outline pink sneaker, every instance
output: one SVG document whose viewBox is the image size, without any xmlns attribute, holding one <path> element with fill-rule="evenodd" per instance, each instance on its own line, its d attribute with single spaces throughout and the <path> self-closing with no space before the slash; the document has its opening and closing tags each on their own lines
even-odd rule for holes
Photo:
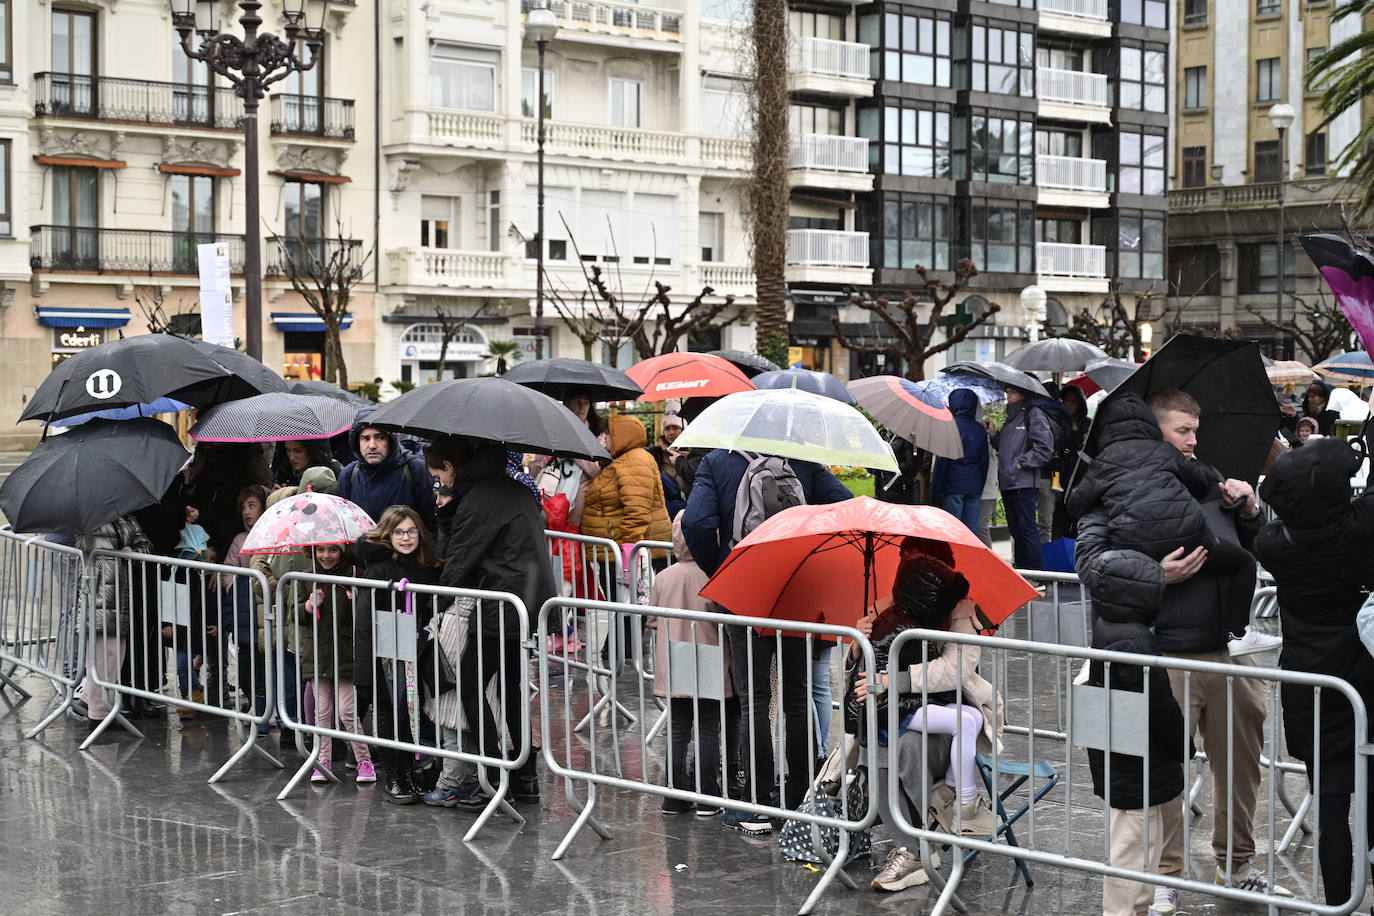
<svg viewBox="0 0 1374 916">
<path fill-rule="evenodd" d="M 377 779 L 374 767 L 370 760 L 364 760 L 359 762 L 355 781 L 359 784 L 375 783 Z"/>
<path fill-rule="evenodd" d="M 329 778 L 325 772 L 332 772 L 329 762 L 325 761 L 318 761 L 310 776 L 311 783 L 325 783 L 329 781 Z"/>
</svg>

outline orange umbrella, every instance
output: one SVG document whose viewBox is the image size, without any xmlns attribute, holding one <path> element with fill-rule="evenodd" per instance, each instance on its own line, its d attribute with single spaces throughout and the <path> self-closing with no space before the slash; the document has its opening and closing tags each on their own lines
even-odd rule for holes
<svg viewBox="0 0 1374 916">
<path fill-rule="evenodd" d="M 981 608 L 987 624 L 994 628 L 1039 593 L 956 518 L 937 507 L 888 504 L 865 496 L 834 504 L 798 506 L 781 512 L 764 522 L 735 547 L 700 594 L 736 614 L 852 626 L 876 600 L 890 597 L 903 539 L 910 536 L 947 543 L 952 551 L 955 569 L 969 579 L 971 599 Z"/>
<path fill-rule="evenodd" d="M 626 374 L 643 389 L 640 401 L 660 401 L 674 398 L 717 397 L 742 391 L 754 390 L 755 386 L 743 372 L 728 360 L 705 353 L 670 353 L 643 360 L 626 370 Z"/>
</svg>

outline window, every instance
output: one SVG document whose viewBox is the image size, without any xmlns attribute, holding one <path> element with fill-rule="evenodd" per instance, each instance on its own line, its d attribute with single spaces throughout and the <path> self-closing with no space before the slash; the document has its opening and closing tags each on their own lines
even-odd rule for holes
<svg viewBox="0 0 1374 916">
<path fill-rule="evenodd" d="M 1164 277 L 1165 221 L 1163 216 L 1146 216 L 1136 211 L 1121 211 L 1118 216 L 1117 235 L 1114 246 L 1117 252 L 1117 272 L 1119 277 L 1133 279 L 1156 279 Z"/>
<path fill-rule="evenodd" d="M 1207 0 L 1185 0 L 1184 7 L 1184 24 L 1190 26 L 1207 24 L 1208 19 L 1208 9 Z"/>
<path fill-rule="evenodd" d="M 811 105 L 792 104 L 789 109 L 789 132 L 794 136 L 803 134 L 844 135 L 844 110 Z"/>
<path fill-rule="evenodd" d="M 947 199 L 928 196 L 904 195 L 900 197 L 890 196 L 883 200 L 882 253 L 880 265 L 888 269 L 912 270 L 918 265 L 933 269 L 950 269 L 950 208 Z"/>
<path fill-rule="evenodd" d="M 198 244 L 213 242 L 215 205 L 214 192 L 214 179 L 208 176 L 172 175 L 170 179 L 172 208 L 172 228 L 175 233 L 173 259 L 175 272 L 193 273 L 198 269 Z"/>
<path fill-rule="evenodd" d="M 1182 298 L 1193 296 L 1220 296 L 1220 257 L 1218 247 L 1210 245 L 1171 248 L 1168 252 L 1168 274 L 1177 284 L 1177 295 Z"/>
<path fill-rule="evenodd" d="M 449 248 L 456 247 L 457 238 L 454 234 L 457 224 L 456 216 L 459 204 L 458 199 L 442 196 L 421 195 L 420 246 L 430 248 Z"/>
<path fill-rule="evenodd" d="M 325 48 L 322 44 L 316 52 L 318 56 L 315 66 L 305 71 L 293 71 L 281 84 L 281 100 L 282 128 L 285 133 L 296 134 L 318 135 L 323 133 L 322 115 L 324 91 Z M 310 52 L 303 37 L 296 40 L 296 54 L 299 60 L 309 60 Z"/>
<path fill-rule="evenodd" d="M 1136 25 L 1143 25 L 1153 28 L 1168 28 L 1166 0 L 1117 0 L 1118 10 L 1116 16 L 1111 16 L 1109 7 L 1109 18 L 1116 18 L 1125 23 Z"/>
<path fill-rule="evenodd" d="M 796 39 L 807 38 L 820 38 L 834 40 L 845 40 L 844 17 L 826 13 L 795 10 L 790 10 L 789 15 L 790 34 Z"/>
<path fill-rule="evenodd" d="M 1277 182 L 1280 178 L 1282 168 L 1281 159 L 1281 148 L 1278 140 L 1272 141 L 1259 141 L 1254 144 L 1254 150 L 1253 181 L 1258 183 L 1267 182 Z"/>
<path fill-rule="evenodd" d="M 1256 99 L 1260 102 L 1279 100 L 1282 95 L 1280 63 L 1280 58 L 1268 58 L 1257 61 L 1257 88 Z"/>
<path fill-rule="evenodd" d="M 723 214 L 719 213 L 704 213 L 699 213 L 699 240 L 702 262 L 716 262 L 722 260 Z"/>
<path fill-rule="evenodd" d="M 0 140 L 0 236 L 9 236 L 13 234 L 12 223 L 11 164 L 11 140 Z"/>
<path fill-rule="evenodd" d="M 1314 61 L 1328 50 L 1326 47 L 1312 47 L 1306 49 L 1306 72 L 1310 72 Z M 1308 91 L 1314 93 L 1323 91 L 1326 87 L 1326 78 L 1314 80 Z"/>
<path fill-rule="evenodd" d="M 1036 131 L 1036 154 L 1045 155 L 1078 158 L 1082 158 L 1084 154 L 1083 133 L 1079 131 L 1048 129 L 1041 129 Z"/>
<path fill-rule="evenodd" d="M 1208 168 L 1206 161 L 1206 147 L 1183 147 L 1182 152 L 1182 187 L 1187 188 L 1196 188 L 1205 187 L 1207 183 Z"/>
<path fill-rule="evenodd" d="M 1281 12 L 1281 0 L 1256 0 L 1256 16 L 1276 15 Z"/>
<path fill-rule="evenodd" d="M 283 247 L 288 263 L 300 269 L 311 263 L 312 258 L 323 261 L 324 255 L 324 213 L 323 185 L 316 183 L 287 179 L 284 185 L 284 210 Z"/>
<path fill-rule="evenodd" d="M 641 126 L 641 103 L 642 85 L 641 81 L 612 78 L 610 82 L 611 122 L 613 126 L 637 128 Z"/>
<path fill-rule="evenodd" d="M 1238 293 L 1243 294 L 1275 293 L 1278 288 L 1278 263 L 1275 244 L 1270 243 L 1239 244 L 1237 255 Z M 1285 270 L 1284 287 L 1285 292 L 1292 292 L 1296 289 L 1294 251 L 1290 244 L 1284 244 L 1284 266 Z"/>
<path fill-rule="evenodd" d="M 1110 149 L 1103 150 L 1098 158 L 1116 159 L 1116 187 L 1108 189 L 1128 194 L 1159 195 L 1164 194 L 1165 150 L 1165 137 L 1161 134 L 1122 130 L 1118 133 L 1115 156 Z M 1105 135 L 1105 141 L 1098 140 L 1104 136 L 1099 134 L 1095 141 L 1099 149 L 1110 141 L 1110 134 Z M 1109 184 L 1111 179 L 1109 167 Z"/>
<path fill-rule="evenodd" d="M 1031 31 L 1021 32 L 1014 29 L 986 25 L 975 19 L 971 27 L 960 27 L 959 32 L 969 29 L 967 39 L 970 50 L 967 63 L 961 58 L 958 64 L 960 75 L 957 88 L 1002 94 L 1030 96 L 1034 94 L 1033 38 Z M 966 66 L 967 77 L 963 72 Z"/>
<path fill-rule="evenodd" d="M 431 48 L 430 67 L 430 104 L 435 107 L 494 112 L 496 103 L 496 54 L 489 55 L 451 45 L 437 44 Z"/>
<path fill-rule="evenodd" d="M 96 73 L 96 21 L 93 13 L 57 9 L 52 11 L 52 107 L 55 114 L 95 116 L 99 113 L 94 85 Z"/>
<path fill-rule="evenodd" d="M 522 72 L 521 117 L 532 118 L 536 117 L 536 110 L 538 91 L 538 68 L 523 68 Z M 553 118 L 553 105 L 555 94 L 555 74 L 546 69 L 544 76 L 544 118 Z"/>
<path fill-rule="evenodd" d="M 9 0 L 0 0 L 0 82 L 13 82 L 12 56 L 11 8 Z"/>
<path fill-rule="evenodd" d="M 1314 132 L 1307 135 L 1305 143 L 1304 166 L 1304 174 L 1309 177 L 1318 177 L 1326 175 L 1327 161 L 1326 134 L 1322 132 Z"/>
<path fill-rule="evenodd" d="M 490 190 L 488 194 L 487 204 L 488 208 L 487 218 L 488 222 L 487 228 L 490 251 L 500 251 L 502 247 L 502 241 L 503 231 L 501 217 L 501 190 Z"/>
<path fill-rule="evenodd" d="M 969 223 L 967 235 L 970 241 L 970 257 L 981 272 L 1030 273 L 1034 271 L 1034 205 L 1029 203 L 993 202 L 974 198 L 969 207 Z"/>
<path fill-rule="evenodd" d="M 1034 130 L 1032 121 L 1000 116 L 996 113 L 974 108 L 969 114 L 960 114 L 955 119 L 955 175 L 956 179 L 1011 183 L 1032 184 L 1034 176 Z"/>
<path fill-rule="evenodd" d="M 1124 108 L 1157 112 L 1165 111 L 1165 51 L 1124 45 L 1120 50 L 1118 81 L 1119 104 Z"/>
<path fill-rule="evenodd" d="M 615 222 L 615 239 L 620 240 L 624 235 L 618 228 L 625 209 L 622 201 L 612 212 L 605 209 L 589 210 L 585 213 L 579 208 L 575 189 L 549 186 L 546 191 L 545 246 L 545 260 L 563 262 L 569 260 L 569 226 L 574 238 L 581 244 L 585 260 L 596 261 L 602 244 L 606 243 L 605 251 L 610 252 L 607 220 L 608 213 Z M 527 186 L 525 200 L 526 225 L 533 227 L 537 225 L 537 187 Z M 532 260 L 538 257 L 538 243 L 533 237 L 525 239 L 525 257 Z M 584 201 L 588 201 L 590 192 L 584 192 Z"/>
<path fill-rule="evenodd" d="M 205 63 L 188 58 L 178 36 L 173 41 L 173 72 L 172 76 L 173 116 L 177 122 L 200 125 L 213 125 L 213 102 L 211 73 Z"/>
<path fill-rule="evenodd" d="M 639 266 L 670 266 L 677 261 L 679 249 L 677 232 L 680 221 L 678 214 L 678 198 L 670 195 L 635 193 L 627 215 L 629 239 L 617 239 L 620 250 L 631 249 L 632 263 Z"/>
<path fill-rule="evenodd" d="M 884 18 L 884 39 L 881 78 L 918 85 L 948 88 L 952 85 L 951 62 L 951 24 L 948 18 L 939 18 L 931 14 L 919 16 L 887 13 Z"/>
<path fill-rule="evenodd" d="M 903 108 L 888 106 L 883 109 L 883 169 L 886 174 L 902 175 L 910 177 L 951 178 L 950 139 L 950 113 L 926 108 Z"/>
<path fill-rule="evenodd" d="M 1042 218 L 1036 220 L 1036 242 L 1051 242 L 1071 244 L 1081 244 L 1083 240 L 1083 223 L 1081 219 L 1059 218 Z"/>
<path fill-rule="evenodd" d="M 1185 92 L 1184 109 L 1195 109 L 1206 108 L 1208 104 L 1207 77 L 1207 67 L 1191 67 L 1185 69 Z"/>
<path fill-rule="evenodd" d="M 99 169 L 73 166 L 53 166 L 51 170 L 52 182 L 52 207 L 54 228 L 52 241 L 54 265 L 78 269 L 94 269 L 98 267 Z"/>
</svg>

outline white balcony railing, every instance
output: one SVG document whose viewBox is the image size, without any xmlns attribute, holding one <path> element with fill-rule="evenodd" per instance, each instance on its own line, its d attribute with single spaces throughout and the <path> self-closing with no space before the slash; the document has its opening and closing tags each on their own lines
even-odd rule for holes
<svg viewBox="0 0 1374 916">
<path fill-rule="evenodd" d="M 867 232 L 805 229 L 788 230 L 787 264 L 803 265 L 865 268 L 869 266 L 869 237 Z"/>
<path fill-rule="evenodd" d="M 560 21 L 561 27 L 576 30 L 659 38 L 680 41 L 681 24 L 683 16 L 680 10 L 641 6 L 636 3 L 601 2 L 601 0 L 548 0 L 548 7 Z M 522 13 L 528 13 L 543 0 L 522 0 Z"/>
<path fill-rule="evenodd" d="M 702 262 L 700 268 L 702 285 L 713 287 L 718 293 L 727 293 L 740 290 L 752 291 L 756 285 L 757 279 L 754 269 L 748 265 L 738 265 L 710 262 Z"/>
<path fill-rule="evenodd" d="M 498 143 L 503 142 L 505 119 L 501 116 L 442 109 L 428 110 L 428 131 L 430 139 L 440 141 L 452 141 Z"/>
<path fill-rule="evenodd" d="M 1108 9 L 1107 0 L 1039 0 L 1039 10 L 1077 18 L 1106 21 L 1108 16 Z"/>
<path fill-rule="evenodd" d="M 796 169 L 809 169 L 852 172 L 866 172 L 868 168 L 868 142 L 867 138 L 816 134 L 804 134 L 791 137 L 790 156 L 790 167 Z"/>
<path fill-rule="evenodd" d="M 794 46 L 793 70 L 821 75 L 862 79 L 870 79 L 869 63 L 871 48 L 866 44 L 811 37 L 803 38 Z"/>
<path fill-rule="evenodd" d="M 1090 278 L 1105 278 L 1106 248 L 1100 245 L 1093 245 L 1041 242 L 1036 244 L 1037 262 L 1037 273 L 1042 276 Z"/>
<path fill-rule="evenodd" d="M 738 138 L 710 136 L 702 136 L 700 144 L 700 153 L 703 163 L 711 166 L 735 169 L 749 169 L 752 164 L 752 141 Z"/>
<path fill-rule="evenodd" d="M 478 251 L 415 247 L 391 249 L 387 254 L 391 267 L 391 282 L 398 285 L 420 285 L 453 286 L 478 285 L 492 286 L 503 285 L 508 282 L 509 256 L 503 252 Z"/>
<path fill-rule="evenodd" d="M 1106 162 L 1098 159 L 1050 155 L 1036 155 L 1036 184 L 1041 187 L 1082 191 L 1106 192 Z"/>
<path fill-rule="evenodd" d="M 1101 74 L 1041 67 L 1037 71 L 1037 95 L 1040 100 L 1074 104 L 1102 106 L 1107 105 L 1107 77 Z"/>
<path fill-rule="evenodd" d="M 679 133 L 630 128 L 546 121 L 546 144 L 548 148 L 566 152 L 625 156 L 650 159 L 685 159 L 687 135 Z M 533 119 L 522 123 L 521 132 L 523 143 L 534 144 L 537 138 L 537 124 Z"/>
</svg>

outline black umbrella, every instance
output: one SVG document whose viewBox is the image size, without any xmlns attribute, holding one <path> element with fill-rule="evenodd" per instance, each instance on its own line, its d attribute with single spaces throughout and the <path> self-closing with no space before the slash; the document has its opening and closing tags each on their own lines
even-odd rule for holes
<svg viewBox="0 0 1374 916">
<path fill-rule="evenodd" d="M 608 460 L 610 456 L 582 422 L 559 402 L 541 393 L 501 378 L 487 377 L 439 381 L 422 386 L 404 394 L 370 414 L 368 422 L 380 427 L 406 431 L 432 438 L 444 434 L 453 434 L 502 443 L 508 449 L 595 460 Z"/>
<path fill-rule="evenodd" d="M 287 390 L 292 393 L 330 397 L 344 402 L 355 408 L 369 408 L 375 406 L 373 402 L 366 398 L 361 397 L 328 382 L 320 380 L 299 380 L 287 383 Z"/>
<path fill-rule="evenodd" d="M 1087 342 L 1067 337 L 1051 337 L 1020 347 L 1007 355 L 1004 361 L 1007 365 L 1022 371 L 1062 372 L 1080 372 L 1091 362 L 1108 357 L 1105 351 Z"/>
<path fill-rule="evenodd" d="M 947 374 L 956 374 L 973 375 L 991 379 L 1009 387 L 1013 387 L 1040 397 L 1050 397 L 1049 392 L 1040 381 L 1020 370 L 1001 362 L 988 360 L 983 362 L 966 361 L 953 363 L 940 370 Z"/>
<path fill-rule="evenodd" d="M 536 390 L 561 401 L 566 401 L 570 393 L 579 390 L 585 390 L 594 402 L 605 401 L 636 400 L 644 390 L 620 370 L 584 360 L 569 358 L 551 358 L 519 364 L 511 368 L 502 376 L 505 380 Z"/>
<path fill-rule="evenodd" d="M 259 360 L 244 352 L 198 339 L 185 338 L 194 346 L 237 377 L 240 383 L 237 388 L 243 392 L 232 399 L 262 394 L 288 391 L 288 383 L 279 375 Z"/>
<path fill-rule="evenodd" d="M 1259 477 L 1282 418 L 1256 343 L 1177 334 L 1109 395 L 1108 400 L 1132 391 L 1144 398 L 1162 389 L 1179 388 L 1197 400 L 1202 410 L 1196 450 L 1197 459 L 1217 467 L 1226 477 L 1255 482 Z M 1098 430 L 1095 423 L 1090 429 L 1083 450 L 1090 456 L 1095 454 Z"/>
<path fill-rule="evenodd" d="M 782 368 L 771 361 L 757 354 L 735 349 L 723 349 L 711 351 L 707 354 L 722 358 L 738 367 L 746 376 L 750 378 L 767 371 L 777 371 Z"/>
<path fill-rule="evenodd" d="M 0 487 L 0 508 L 14 529 L 21 532 L 86 534 L 116 519 L 159 502 L 174 478 L 192 457 L 169 424 L 149 418 L 120 421 L 97 419 L 43 441 Z"/>
</svg>

